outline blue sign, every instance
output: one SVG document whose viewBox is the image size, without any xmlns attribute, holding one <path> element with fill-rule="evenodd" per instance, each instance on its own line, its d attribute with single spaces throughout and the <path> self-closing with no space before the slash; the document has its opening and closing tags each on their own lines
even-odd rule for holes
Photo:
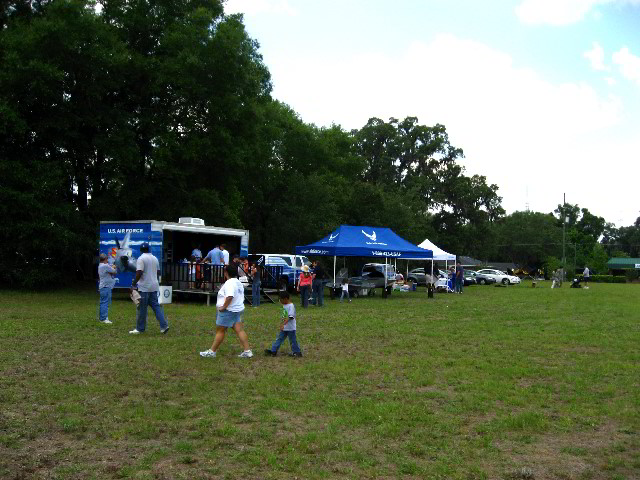
<svg viewBox="0 0 640 480">
<path fill-rule="evenodd" d="M 107 255 L 109 263 L 115 265 L 118 273 L 117 277 L 118 281 L 116 287 L 130 287 L 135 277 L 137 259 L 140 255 L 140 245 L 145 242 L 149 243 L 151 253 L 158 258 L 161 267 L 162 263 L 162 251 L 163 239 L 162 232 L 152 231 L 150 223 L 113 223 L 100 225 L 100 238 L 99 251 Z"/>
</svg>

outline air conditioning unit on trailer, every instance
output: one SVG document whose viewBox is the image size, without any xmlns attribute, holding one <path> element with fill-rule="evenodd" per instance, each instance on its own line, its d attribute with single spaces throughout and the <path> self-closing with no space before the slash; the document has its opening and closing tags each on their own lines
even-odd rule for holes
<svg viewBox="0 0 640 480">
<path fill-rule="evenodd" d="M 203 219 L 191 217 L 180 217 L 178 223 L 192 225 L 205 226 L 205 223 Z"/>
</svg>

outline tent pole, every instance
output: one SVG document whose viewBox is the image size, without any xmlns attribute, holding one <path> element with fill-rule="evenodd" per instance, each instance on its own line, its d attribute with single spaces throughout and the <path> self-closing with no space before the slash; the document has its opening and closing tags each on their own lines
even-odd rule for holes
<svg viewBox="0 0 640 480">
<path fill-rule="evenodd" d="M 385 274 L 384 272 L 385 280 L 385 284 L 384 282 L 385 289 L 385 293 L 386 295 L 387 281 L 387 276 L 388 272 L 387 267 L 387 258 L 385 255 Z"/>
<path fill-rule="evenodd" d="M 336 256 L 334 255 L 333 273 L 333 283 L 335 289 L 336 275 Z"/>
</svg>

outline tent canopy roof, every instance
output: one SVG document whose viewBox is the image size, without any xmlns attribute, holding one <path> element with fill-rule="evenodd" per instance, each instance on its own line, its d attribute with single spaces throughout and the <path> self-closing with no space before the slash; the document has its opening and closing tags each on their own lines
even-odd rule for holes
<svg viewBox="0 0 640 480">
<path fill-rule="evenodd" d="M 431 259 L 433 255 L 431 250 L 418 247 L 399 236 L 389 228 L 379 227 L 342 225 L 319 241 L 303 246 L 297 246 L 294 252 L 298 255 L 350 256 L 393 258 Z"/>
<path fill-rule="evenodd" d="M 433 260 L 446 261 L 456 261 L 456 255 L 451 254 L 443 250 L 432 243 L 429 239 L 425 239 L 423 242 L 418 245 L 421 248 L 432 250 L 433 254 Z"/>
</svg>

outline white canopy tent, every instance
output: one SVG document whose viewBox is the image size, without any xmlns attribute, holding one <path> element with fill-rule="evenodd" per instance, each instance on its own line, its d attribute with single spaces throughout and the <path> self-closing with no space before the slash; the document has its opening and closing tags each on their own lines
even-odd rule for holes
<svg viewBox="0 0 640 480">
<path fill-rule="evenodd" d="M 418 247 L 429 250 L 433 251 L 433 257 L 431 260 L 431 276 L 433 276 L 434 261 L 445 261 L 445 270 L 448 266 L 448 262 L 456 262 L 456 255 L 451 254 L 443 250 L 434 244 L 428 239 L 426 239 L 418 245 Z M 421 258 L 412 258 L 407 260 L 424 260 Z M 407 277 L 408 275 L 408 261 L 407 263 Z"/>
</svg>

